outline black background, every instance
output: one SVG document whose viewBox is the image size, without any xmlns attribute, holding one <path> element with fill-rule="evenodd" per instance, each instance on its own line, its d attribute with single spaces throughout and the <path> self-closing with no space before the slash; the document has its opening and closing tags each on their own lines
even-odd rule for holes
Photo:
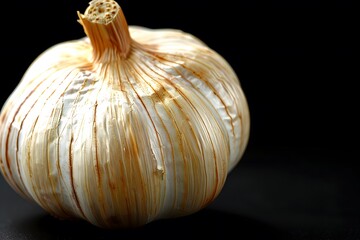
<svg viewBox="0 0 360 240">
<path fill-rule="evenodd" d="M 19 198 L 0 177 L 0 239 L 75 239 L 82 234 L 102 239 L 138 236 L 156 236 L 168 229 L 178 236 L 191 237 L 191 233 L 205 236 L 237 236 L 244 239 L 360 239 L 360 199 L 359 174 L 357 170 L 358 131 L 355 126 L 358 99 L 354 57 L 354 36 L 358 29 L 355 25 L 355 12 L 351 1 L 337 1 L 325 4 L 317 0 L 271 1 L 264 2 L 246 0 L 210 2 L 202 1 L 147 1 L 125 0 L 120 2 L 129 24 L 155 28 L 175 28 L 194 34 L 226 59 L 237 73 L 248 101 L 251 115 L 251 133 L 248 147 L 243 158 L 229 177 L 223 191 L 212 205 L 196 214 L 178 219 L 157 221 L 137 230 L 109 231 L 98 229 L 81 222 L 60 222 L 49 216 L 35 205 Z M 0 102 L 2 104 L 18 83 L 27 68 L 39 54 L 54 44 L 83 37 L 84 33 L 77 21 L 76 11 L 84 12 L 89 1 L 56 1 L 35 1 L 5 2 L 2 7 L 4 13 L 1 30 L 1 51 L 3 60 Z"/>
</svg>

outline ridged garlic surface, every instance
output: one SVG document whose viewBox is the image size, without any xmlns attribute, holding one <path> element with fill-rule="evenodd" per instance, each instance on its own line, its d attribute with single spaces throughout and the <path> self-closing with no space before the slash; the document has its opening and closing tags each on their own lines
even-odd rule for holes
<svg viewBox="0 0 360 240">
<path fill-rule="evenodd" d="M 0 169 L 5 179 L 19 194 L 34 201 L 51 214 L 60 218 L 80 218 L 98 226 L 109 228 L 141 226 L 154 220 L 191 214 L 209 205 L 220 193 L 228 174 L 240 160 L 248 143 L 250 123 L 248 105 L 235 72 L 221 56 L 191 34 L 172 29 L 151 29 L 135 26 L 128 26 L 120 7 L 114 0 L 93 0 L 84 15 L 79 13 L 79 20 L 87 36 L 82 39 L 60 43 L 48 49 L 33 62 L 1 110 L 0 123 Z"/>
</svg>

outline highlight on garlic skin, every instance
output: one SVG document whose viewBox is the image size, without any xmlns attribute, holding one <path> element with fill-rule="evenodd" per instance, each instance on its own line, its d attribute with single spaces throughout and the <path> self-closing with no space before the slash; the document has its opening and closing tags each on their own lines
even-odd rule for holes
<svg viewBox="0 0 360 240">
<path fill-rule="evenodd" d="M 169 29 L 152 29 L 136 26 L 128 26 L 120 6 L 114 0 L 92 0 L 84 14 L 78 13 L 80 23 L 83 27 L 87 36 L 81 39 L 60 43 L 48 49 L 33 62 L 2 108 L 0 118 L 0 165 L 1 173 L 14 190 L 24 197 L 33 200 L 49 213 L 63 219 L 73 218 L 82 219 L 101 227 L 111 228 L 140 226 L 155 220 L 189 215 L 209 205 L 221 192 L 228 174 L 237 164 L 245 151 L 249 136 L 250 120 L 247 102 L 235 72 L 221 56 L 194 36 L 179 30 Z"/>
</svg>

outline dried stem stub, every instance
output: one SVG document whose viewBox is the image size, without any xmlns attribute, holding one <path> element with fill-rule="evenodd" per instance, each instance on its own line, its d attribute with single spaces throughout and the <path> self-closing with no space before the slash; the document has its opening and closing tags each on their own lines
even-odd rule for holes
<svg viewBox="0 0 360 240">
<path fill-rule="evenodd" d="M 79 20 L 82 25 L 86 34 L 90 39 L 93 49 L 93 58 L 94 62 L 103 62 L 112 61 L 114 55 L 117 60 L 117 56 L 124 59 L 128 56 L 131 46 L 131 39 L 127 22 L 120 6 L 114 0 L 94 0 L 89 3 L 89 6 L 86 10 L 84 15 L 78 12 Z"/>
<path fill-rule="evenodd" d="M 111 22 L 113 20 L 120 9 L 120 7 L 115 1 L 111 0 L 96 0 L 89 2 L 90 6 L 86 9 L 85 13 L 85 17 L 90 21 L 94 23 L 107 24 Z"/>
</svg>

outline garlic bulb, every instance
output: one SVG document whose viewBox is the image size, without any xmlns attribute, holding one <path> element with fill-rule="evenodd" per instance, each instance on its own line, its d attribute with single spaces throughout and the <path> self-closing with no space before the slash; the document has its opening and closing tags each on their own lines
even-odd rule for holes
<svg viewBox="0 0 360 240">
<path fill-rule="evenodd" d="M 249 138 L 249 114 L 247 102 L 237 77 L 230 65 L 219 55 L 194 36 L 179 30 L 167 29 L 154 30 L 136 26 L 128 26 L 120 6 L 114 0 L 93 0 L 84 14 L 77 13 L 87 36 L 81 39 L 58 44 L 45 51 L 33 62 L 1 110 L 0 123 L 0 169 L 7 182 L 21 195 L 34 201 L 51 214 L 60 218 L 78 218 L 86 220 L 95 225 L 108 228 L 141 226 L 154 220 L 191 214 L 209 205 L 219 194 L 229 173 L 241 159 Z"/>
</svg>

